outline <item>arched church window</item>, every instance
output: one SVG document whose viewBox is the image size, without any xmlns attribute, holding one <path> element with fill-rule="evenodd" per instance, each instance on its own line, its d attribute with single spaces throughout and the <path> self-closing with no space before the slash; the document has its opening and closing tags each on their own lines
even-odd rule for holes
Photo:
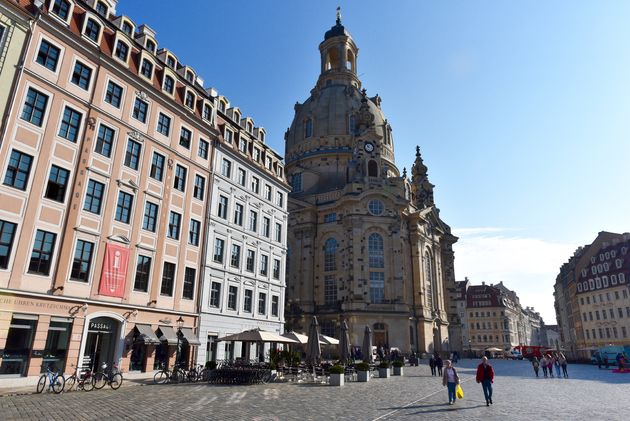
<svg viewBox="0 0 630 421">
<path fill-rule="evenodd" d="M 348 134 L 355 134 L 356 128 L 356 123 L 355 116 L 353 115 L 349 115 L 348 120 Z"/>
<path fill-rule="evenodd" d="M 350 70 L 354 72 L 355 70 L 355 58 L 353 53 L 351 50 L 347 50 L 347 56 L 346 65 L 346 69 Z"/>
<path fill-rule="evenodd" d="M 325 241 L 324 246 L 324 271 L 333 271 L 337 269 L 336 264 L 337 242 L 335 238 L 330 238 Z"/>
<path fill-rule="evenodd" d="M 339 68 L 339 52 L 337 48 L 338 47 L 332 47 L 327 50 L 326 57 L 325 66 L 325 70 L 330 70 L 335 68 Z"/>
<path fill-rule="evenodd" d="M 425 254 L 425 282 L 426 300 L 426 304 L 428 308 L 433 309 L 435 308 L 434 301 L 434 281 L 435 283 L 434 274 L 432 259 L 430 253 L 427 251 Z"/>
<path fill-rule="evenodd" d="M 368 176 L 373 177 L 377 177 L 378 175 L 378 165 L 375 160 L 370 160 L 368 163 Z"/>
<path fill-rule="evenodd" d="M 313 133 L 313 122 L 312 118 L 308 118 L 305 122 L 304 131 L 304 137 L 307 138 L 312 137 Z"/>
<path fill-rule="evenodd" d="M 379 216 L 383 214 L 384 210 L 384 205 L 382 201 L 375 199 L 368 201 L 368 209 L 370 213 L 376 216 Z"/>
<path fill-rule="evenodd" d="M 369 268 L 384 268 L 384 251 L 383 240 L 382 236 L 376 233 L 374 233 L 369 236 L 368 241 L 369 263 Z"/>
</svg>

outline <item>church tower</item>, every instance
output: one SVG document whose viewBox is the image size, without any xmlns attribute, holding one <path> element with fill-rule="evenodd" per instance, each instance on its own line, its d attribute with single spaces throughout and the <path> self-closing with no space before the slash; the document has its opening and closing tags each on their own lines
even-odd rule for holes
<svg viewBox="0 0 630 421">
<path fill-rule="evenodd" d="M 447 312 L 448 288 L 454 287 L 452 244 L 457 241 L 439 215 L 433 200 L 433 188 L 418 149 L 411 180 L 395 164 L 392 130 L 381 109 L 381 97 L 368 95 L 357 75 L 359 49 L 343 24 L 338 10 L 336 23 L 325 35 L 319 46 L 321 61 L 320 76 L 305 103 L 296 103 L 294 120 L 286 133 L 286 170 L 293 190 L 289 197 L 289 209 L 286 329 L 306 331 L 313 315 L 317 316 L 324 334 L 338 337 L 341 320 L 347 320 L 352 344 L 360 346 L 366 324 L 374 331 L 374 344 L 398 348 L 403 352 L 415 351 L 428 352 L 450 350 Z"/>
</svg>

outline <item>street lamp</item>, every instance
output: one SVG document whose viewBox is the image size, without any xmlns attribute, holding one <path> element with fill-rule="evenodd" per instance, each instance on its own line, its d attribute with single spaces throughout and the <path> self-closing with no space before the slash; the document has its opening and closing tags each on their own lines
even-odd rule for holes
<svg viewBox="0 0 630 421">
<path fill-rule="evenodd" d="M 469 358 L 473 359 L 472 358 L 472 352 L 471 343 L 471 339 L 468 340 L 469 350 Z"/>
<path fill-rule="evenodd" d="M 178 327 L 177 334 L 177 339 L 176 358 L 176 362 L 175 360 L 176 366 L 179 362 L 180 356 L 180 348 L 181 328 L 183 327 L 184 321 L 182 317 L 180 316 L 176 322 Z"/>
</svg>

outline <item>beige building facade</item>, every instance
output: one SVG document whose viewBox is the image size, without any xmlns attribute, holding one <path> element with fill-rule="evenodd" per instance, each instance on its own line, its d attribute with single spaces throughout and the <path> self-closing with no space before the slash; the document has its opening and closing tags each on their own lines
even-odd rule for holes
<svg viewBox="0 0 630 421">
<path fill-rule="evenodd" d="M 458 240 L 441 219 L 433 198 L 433 186 L 428 180 L 427 172 L 418 147 L 410 181 L 405 170 L 401 173 L 395 164 L 392 131 L 381 109 L 381 99 L 378 95 L 370 97 L 362 86 L 357 69 L 358 47 L 339 19 L 327 33 L 319 47 L 321 58 L 321 74 L 308 99 L 295 105 L 295 117 L 286 135 L 286 170 L 293 189 L 289 197 L 287 295 L 286 317 L 287 329 L 306 331 L 313 317 L 317 315 L 323 334 L 338 336 L 341 321 L 345 320 L 349 327 L 351 344 L 360 346 L 366 325 L 372 330 L 375 345 L 410 351 L 429 352 L 450 350 L 447 288 L 455 285 L 452 245 Z"/>
</svg>

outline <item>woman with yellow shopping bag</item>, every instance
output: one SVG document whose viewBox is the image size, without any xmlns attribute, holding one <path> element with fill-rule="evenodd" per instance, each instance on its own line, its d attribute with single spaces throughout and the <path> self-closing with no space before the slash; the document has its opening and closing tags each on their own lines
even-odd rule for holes
<svg viewBox="0 0 630 421">
<path fill-rule="evenodd" d="M 459 377 L 456 370 L 453 366 L 451 360 L 445 360 L 445 368 L 443 372 L 443 385 L 447 387 L 449 400 L 449 405 L 453 405 L 455 402 L 457 397 L 456 392 L 457 387 L 461 393 L 461 397 L 463 397 L 463 391 L 461 391 Z"/>
</svg>

